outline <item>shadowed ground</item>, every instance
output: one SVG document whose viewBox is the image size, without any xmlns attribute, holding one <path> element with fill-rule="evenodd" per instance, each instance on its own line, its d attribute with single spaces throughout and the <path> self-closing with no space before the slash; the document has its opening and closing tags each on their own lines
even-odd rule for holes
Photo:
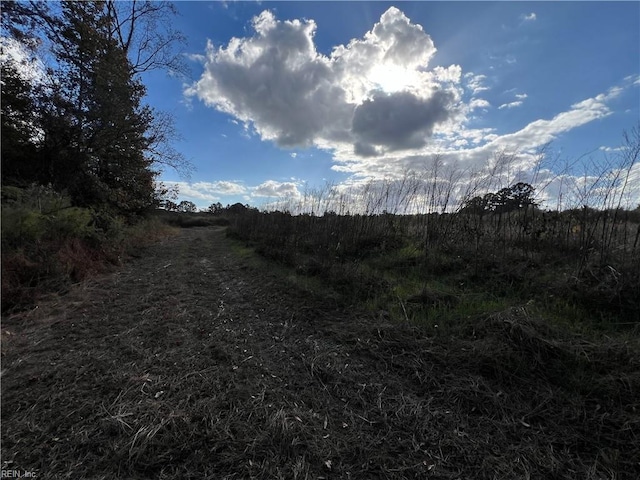
<svg viewBox="0 0 640 480">
<path fill-rule="evenodd" d="M 457 338 L 430 337 L 417 328 L 334 307 L 328 300 L 294 290 L 283 276 L 237 255 L 220 227 L 183 229 L 180 234 L 147 249 L 117 272 L 77 285 L 67 296 L 43 302 L 38 309 L 2 320 L 2 469 L 36 471 L 39 478 L 326 479 L 481 478 L 637 478 L 640 474 L 640 380 L 637 344 L 591 343 L 578 337 L 555 336 L 522 308 L 483 318 Z"/>
</svg>

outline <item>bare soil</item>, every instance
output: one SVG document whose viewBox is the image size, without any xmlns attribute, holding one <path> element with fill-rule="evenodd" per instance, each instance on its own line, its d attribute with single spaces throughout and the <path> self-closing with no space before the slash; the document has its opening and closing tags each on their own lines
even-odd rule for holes
<svg viewBox="0 0 640 480">
<path fill-rule="evenodd" d="M 392 479 L 531 478 L 640 479 L 640 366 L 637 341 L 603 340 L 597 344 L 577 336 L 561 336 L 533 318 L 525 307 L 471 322 L 455 339 L 352 309 L 340 308 L 319 296 L 298 291 L 281 274 L 238 256 L 221 227 L 183 229 L 180 234 L 148 248 L 116 272 L 76 285 L 69 294 L 42 302 L 37 309 L 2 319 L 2 470 L 37 473 L 38 478 L 108 479 Z"/>
</svg>

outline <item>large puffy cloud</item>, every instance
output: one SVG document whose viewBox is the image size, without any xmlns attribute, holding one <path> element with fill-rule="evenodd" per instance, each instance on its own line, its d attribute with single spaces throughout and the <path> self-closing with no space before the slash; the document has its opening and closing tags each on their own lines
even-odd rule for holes
<svg viewBox="0 0 640 480">
<path fill-rule="evenodd" d="M 347 46 L 341 45 L 335 48 L 331 55 L 332 66 L 345 89 L 349 100 L 357 104 L 375 88 L 396 90 L 405 87 L 421 88 L 420 82 L 428 82 L 434 75 L 422 72 L 427 66 L 430 59 L 437 51 L 429 35 L 425 33 L 420 25 L 415 25 L 397 8 L 391 7 L 381 17 L 379 22 L 375 24 L 372 30 L 366 33 L 363 39 L 352 39 Z"/>
<path fill-rule="evenodd" d="M 381 45 L 384 53 L 384 61 L 398 64 L 398 65 L 419 67 L 426 65 L 436 50 L 430 36 L 425 33 L 420 25 L 411 24 L 410 20 L 397 8 L 392 7 L 381 16 L 380 22 L 375 25 L 372 31 L 366 34 L 366 41 L 376 45 Z"/>
<path fill-rule="evenodd" d="M 312 20 L 302 22 L 298 20 L 282 22 L 276 20 L 272 13 L 265 11 L 253 20 L 256 36 L 243 39 L 233 38 L 226 47 L 215 49 L 210 42 L 207 49 L 205 70 L 200 80 L 189 89 L 188 93 L 197 96 L 207 104 L 232 115 L 244 122 L 252 122 L 262 138 L 275 141 L 282 146 L 292 146 L 310 144 L 314 136 L 327 125 L 330 108 L 338 105 L 343 92 L 334 85 L 333 78 L 327 59 L 317 54 L 313 42 L 316 25 Z"/>
<path fill-rule="evenodd" d="M 426 70 L 429 61 L 436 51 L 433 41 L 420 25 L 413 24 L 398 8 L 391 7 L 364 37 L 334 48 L 330 55 L 322 55 L 315 49 L 314 36 L 317 27 L 313 20 L 278 20 L 270 11 L 265 11 L 251 21 L 255 34 L 249 37 L 231 39 L 227 45 L 216 48 L 209 42 L 203 73 L 199 80 L 187 88 L 186 94 L 198 98 L 207 104 L 253 126 L 262 139 L 270 140 L 283 147 L 316 145 L 322 148 L 338 149 L 348 145 L 351 152 L 364 157 L 380 155 L 385 152 L 424 145 L 437 127 L 451 117 L 456 109 L 460 94 L 456 86 L 460 82 L 461 71 L 458 66 L 440 67 L 430 72 Z"/>
</svg>

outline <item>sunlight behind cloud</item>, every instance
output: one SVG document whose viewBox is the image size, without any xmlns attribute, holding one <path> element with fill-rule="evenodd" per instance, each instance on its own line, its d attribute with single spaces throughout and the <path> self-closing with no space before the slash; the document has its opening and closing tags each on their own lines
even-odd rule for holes
<svg viewBox="0 0 640 480">
<path fill-rule="evenodd" d="M 460 67 L 456 65 L 428 71 L 426 66 L 436 50 L 432 40 L 420 25 L 413 24 L 399 9 L 391 6 L 365 36 L 334 48 L 329 57 L 318 53 L 314 41 L 316 25 L 313 20 L 278 20 L 272 12 L 265 10 L 252 20 L 255 35 L 242 38 L 232 38 L 227 45 L 216 48 L 209 42 L 206 54 L 205 69 L 200 79 L 186 88 L 185 93 L 190 98 L 197 97 L 206 104 L 251 125 L 262 139 L 272 141 L 282 147 L 314 146 L 336 150 L 347 144 L 356 155 L 365 156 L 378 155 L 390 150 L 413 148 L 425 144 L 437 129 L 458 112 Z"/>
<path fill-rule="evenodd" d="M 406 89 L 410 86 L 416 85 L 417 81 L 417 76 L 414 71 L 395 65 L 386 65 L 376 65 L 371 71 L 368 78 L 373 84 L 383 90 L 384 92 L 393 93 Z"/>
</svg>

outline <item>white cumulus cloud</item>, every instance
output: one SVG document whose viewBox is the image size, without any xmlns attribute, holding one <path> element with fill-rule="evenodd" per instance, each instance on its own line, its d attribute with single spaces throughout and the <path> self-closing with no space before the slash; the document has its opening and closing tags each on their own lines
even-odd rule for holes
<svg viewBox="0 0 640 480">
<path fill-rule="evenodd" d="M 252 20 L 254 35 L 242 38 L 232 38 L 226 45 L 216 48 L 209 41 L 202 76 L 185 90 L 187 97 L 196 98 L 246 124 L 250 123 L 263 140 L 273 141 L 281 147 L 316 146 L 333 149 L 347 146 L 356 154 L 367 156 L 425 145 L 437 128 L 456 116 L 459 110 L 461 68 L 456 65 L 428 70 L 428 63 L 436 51 L 433 41 L 420 25 L 414 24 L 397 8 L 391 6 L 365 36 L 334 48 L 330 55 L 322 55 L 316 50 L 314 39 L 317 26 L 313 20 L 278 20 L 272 12 L 266 10 Z"/>
<path fill-rule="evenodd" d="M 287 197 L 298 197 L 301 195 L 295 182 L 279 182 L 272 180 L 268 180 L 257 186 L 252 188 L 251 196 L 256 197 L 274 197 L 278 198 Z"/>
<path fill-rule="evenodd" d="M 244 127 L 244 131 L 286 148 L 314 146 L 332 152 L 334 170 L 349 174 L 352 182 L 386 178 L 398 178 L 408 171 L 426 171 L 437 157 L 449 166 L 456 165 L 469 177 L 487 167 L 498 152 L 512 152 L 515 171 L 526 181 L 535 171 L 535 151 L 568 131 L 610 115 L 612 101 L 625 89 L 639 83 L 637 75 L 626 77 L 625 84 L 576 103 L 548 118 L 534 119 L 515 132 L 504 133 L 474 120 L 492 106 L 489 99 L 501 110 L 520 107 L 529 97 L 515 89 L 505 91 L 511 95 L 502 105 L 489 91 L 500 83 L 495 77 L 471 72 L 464 73 L 459 65 L 429 67 L 437 49 L 429 34 L 397 8 L 391 6 L 364 36 L 334 47 L 328 55 L 318 52 L 314 38 L 318 27 L 312 19 L 280 20 L 268 9 L 252 19 L 252 31 L 245 37 L 232 39 L 217 48 L 210 41 L 202 58 L 203 71 L 199 79 L 185 89 L 185 96 L 230 115 L 232 122 Z M 200 195 L 215 196 L 229 192 L 257 197 L 300 198 L 299 183 L 269 180 L 252 187 L 216 182 L 205 188 L 188 187 Z M 521 16 L 523 23 L 537 20 L 535 12 Z"/>
</svg>

